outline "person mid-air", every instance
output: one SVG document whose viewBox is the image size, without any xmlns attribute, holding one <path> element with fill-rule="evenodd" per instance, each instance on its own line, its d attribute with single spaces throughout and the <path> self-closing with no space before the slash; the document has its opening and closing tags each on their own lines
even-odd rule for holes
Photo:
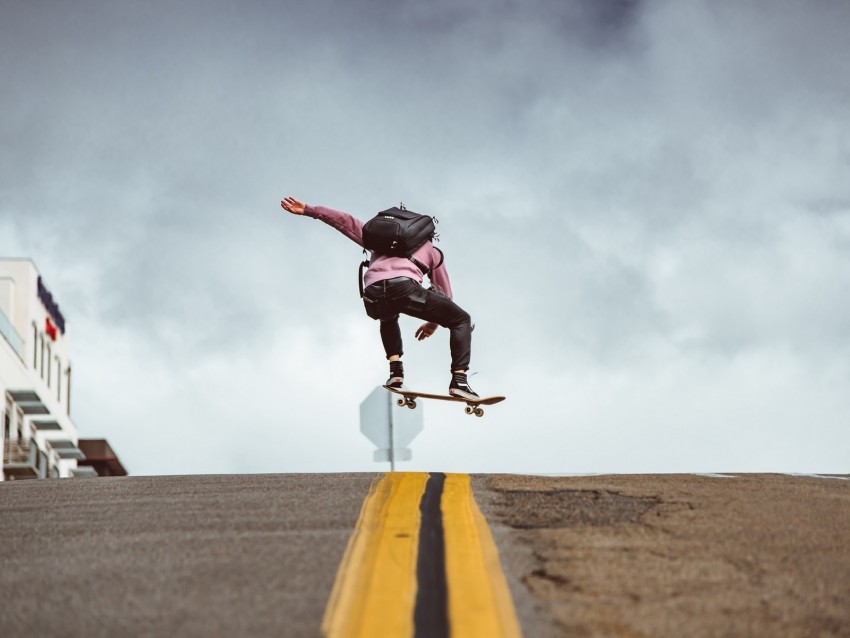
<svg viewBox="0 0 850 638">
<path fill-rule="evenodd" d="M 390 375 L 385 386 L 402 390 L 404 381 L 402 336 L 399 325 L 399 314 L 406 314 L 426 321 L 416 331 L 415 336 L 420 341 L 433 335 L 439 325 L 450 329 L 451 375 L 449 395 L 474 400 L 480 398 L 469 385 L 467 379 L 471 353 L 471 339 L 473 327 L 470 316 L 452 300 L 452 291 L 442 252 L 433 245 L 432 237 L 428 238 L 408 256 L 385 254 L 373 249 L 364 278 L 363 298 L 368 316 L 380 321 L 380 334 L 390 369 Z M 364 222 L 347 213 L 322 206 L 307 205 L 292 197 L 286 197 L 281 202 L 281 207 L 292 214 L 303 215 L 320 220 L 339 231 L 360 246 L 364 246 Z M 431 288 L 427 289 L 421 285 L 426 274 L 430 278 Z"/>
</svg>

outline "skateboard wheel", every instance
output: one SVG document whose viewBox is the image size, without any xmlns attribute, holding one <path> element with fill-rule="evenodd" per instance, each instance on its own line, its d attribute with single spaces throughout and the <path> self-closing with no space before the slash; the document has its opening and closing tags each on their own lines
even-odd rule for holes
<svg viewBox="0 0 850 638">
<path fill-rule="evenodd" d="M 399 398 L 397 401 L 397 405 L 401 407 L 403 407 L 406 403 L 405 399 Z"/>
<path fill-rule="evenodd" d="M 470 406 L 467 406 L 465 409 L 466 414 L 470 415 L 474 414 L 474 408 Z"/>
<path fill-rule="evenodd" d="M 407 405 L 407 407 L 411 409 L 415 409 L 417 407 L 417 403 L 414 401 L 410 401 Z"/>
<path fill-rule="evenodd" d="M 476 408 L 474 411 L 475 416 L 480 417 L 482 417 L 484 413 L 483 409 L 479 408 Z"/>
</svg>

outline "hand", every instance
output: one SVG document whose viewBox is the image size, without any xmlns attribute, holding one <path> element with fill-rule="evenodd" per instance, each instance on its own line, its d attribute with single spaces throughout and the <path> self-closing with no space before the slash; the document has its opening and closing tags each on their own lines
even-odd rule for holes
<svg viewBox="0 0 850 638">
<path fill-rule="evenodd" d="M 416 338 L 421 341 L 433 335 L 438 327 L 438 325 L 434 323 L 429 322 L 424 324 L 419 328 L 417 330 L 415 334 Z"/>
<path fill-rule="evenodd" d="M 281 207 L 285 210 L 291 213 L 299 215 L 303 215 L 305 213 L 306 205 L 293 197 L 285 197 L 281 202 Z"/>
</svg>

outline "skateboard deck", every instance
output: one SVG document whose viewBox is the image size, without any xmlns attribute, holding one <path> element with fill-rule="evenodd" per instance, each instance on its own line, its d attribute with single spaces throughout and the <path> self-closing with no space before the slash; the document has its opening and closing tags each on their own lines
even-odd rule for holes
<svg viewBox="0 0 850 638">
<path fill-rule="evenodd" d="M 401 390 L 384 385 L 384 388 L 393 393 L 402 396 L 397 400 L 397 404 L 401 407 L 405 406 L 411 409 L 416 409 L 416 399 L 421 398 L 441 400 L 453 402 L 460 402 L 468 404 L 464 411 L 469 415 L 483 416 L 484 412 L 480 406 L 485 405 L 489 406 L 505 400 L 505 396 L 496 396 L 484 397 L 474 400 L 448 395 L 421 392 L 405 389 Z"/>
</svg>

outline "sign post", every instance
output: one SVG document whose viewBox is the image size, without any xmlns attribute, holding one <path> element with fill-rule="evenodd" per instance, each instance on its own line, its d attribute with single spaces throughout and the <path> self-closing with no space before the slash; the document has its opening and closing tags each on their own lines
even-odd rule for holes
<svg viewBox="0 0 850 638">
<path fill-rule="evenodd" d="M 395 461 L 408 461 L 412 459 L 412 451 L 408 446 L 423 429 L 423 410 L 421 404 L 414 410 L 396 405 L 395 396 L 380 385 L 374 389 L 360 405 L 360 428 L 362 433 L 379 448 L 372 454 L 375 462 L 390 462 L 391 471 L 395 471 Z"/>
</svg>

